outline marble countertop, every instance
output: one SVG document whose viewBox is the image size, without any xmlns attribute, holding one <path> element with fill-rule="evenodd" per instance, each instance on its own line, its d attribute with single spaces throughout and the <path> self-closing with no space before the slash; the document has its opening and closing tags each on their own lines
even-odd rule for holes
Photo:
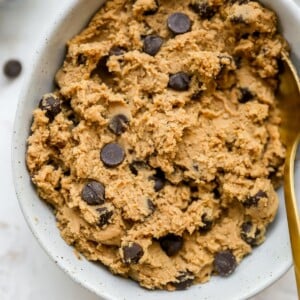
<svg viewBox="0 0 300 300">
<path fill-rule="evenodd" d="M 0 134 L 0 154 L 1 160 L 0 189 L 1 193 L 0 202 L 0 300 L 64 300 L 68 299 L 77 300 L 93 300 L 100 299 L 75 283 L 56 266 L 40 247 L 27 226 L 18 205 L 13 186 L 11 170 L 11 155 L 10 146 L 14 116 L 23 81 L 27 75 L 29 63 L 40 39 L 47 28 L 51 23 L 54 14 L 58 13 L 60 7 L 73 0 L 53 0 L 49 1 L 29 0 L 0 0 Z M 271 287 L 256 296 L 253 300 L 292 300 L 297 299 L 293 271 L 291 269 L 286 275 Z M 23 66 L 22 74 L 16 80 L 7 80 L 1 72 L 5 61 L 12 58 L 20 59 Z"/>
</svg>

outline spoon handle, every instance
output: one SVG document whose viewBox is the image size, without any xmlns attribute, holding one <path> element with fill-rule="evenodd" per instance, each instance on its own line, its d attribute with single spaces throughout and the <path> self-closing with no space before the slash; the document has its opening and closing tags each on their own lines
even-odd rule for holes
<svg viewBox="0 0 300 300">
<path fill-rule="evenodd" d="M 296 283 L 298 291 L 298 295 L 300 296 L 300 222 L 297 203 L 296 198 L 294 187 L 294 166 L 297 148 L 300 138 L 300 134 L 295 142 L 287 148 L 285 168 L 284 173 L 284 177 L 285 181 L 284 184 L 285 202 L 289 229 L 291 245 L 294 263 L 295 274 L 296 278 Z"/>
</svg>

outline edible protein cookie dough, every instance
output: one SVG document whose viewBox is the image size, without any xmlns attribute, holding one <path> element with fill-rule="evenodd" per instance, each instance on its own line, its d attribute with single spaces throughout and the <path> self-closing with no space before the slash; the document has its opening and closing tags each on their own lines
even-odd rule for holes
<svg viewBox="0 0 300 300">
<path fill-rule="evenodd" d="M 275 95 L 278 85 L 281 51 L 288 52 L 287 44 L 277 30 L 277 19 L 274 13 L 257 2 L 214 0 L 202 1 L 168 0 L 107 1 L 86 28 L 69 42 L 65 61 L 56 76 L 57 88 L 54 92 L 44 95 L 33 115 L 32 131 L 28 140 L 27 165 L 40 197 L 53 206 L 60 232 L 65 241 L 90 260 L 102 262 L 112 273 L 132 278 L 148 289 L 184 289 L 193 284 L 207 282 L 212 275 L 229 276 L 245 256 L 264 241 L 267 227 L 274 219 L 279 204 L 275 190 L 282 175 L 285 152 L 279 138 L 279 119 Z"/>
</svg>

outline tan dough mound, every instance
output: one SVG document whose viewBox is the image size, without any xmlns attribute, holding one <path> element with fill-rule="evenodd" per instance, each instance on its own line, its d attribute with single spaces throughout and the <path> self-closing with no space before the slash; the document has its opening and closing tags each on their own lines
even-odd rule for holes
<svg viewBox="0 0 300 300">
<path fill-rule="evenodd" d="M 266 228 L 276 215 L 278 202 L 274 187 L 280 181 L 285 154 L 278 132 L 279 120 L 275 96 L 277 86 L 281 51 L 287 51 L 287 44 L 277 32 L 277 21 L 274 13 L 251 1 L 209 0 L 205 1 L 169 0 L 110 0 L 95 16 L 85 30 L 69 42 L 66 58 L 56 77 L 58 88 L 52 93 L 44 95 L 39 106 L 35 111 L 31 134 L 28 140 L 27 165 L 40 197 L 53 206 L 62 237 L 90 260 L 98 261 L 107 266 L 113 273 L 132 278 L 148 289 L 185 289 L 193 283 L 207 282 L 212 274 L 230 275 L 243 258 L 265 239 Z"/>
</svg>

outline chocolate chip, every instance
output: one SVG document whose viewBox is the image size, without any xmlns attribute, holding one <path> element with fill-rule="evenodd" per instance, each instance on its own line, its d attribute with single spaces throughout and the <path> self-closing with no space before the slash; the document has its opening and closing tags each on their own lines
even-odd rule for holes
<svg viewBox="0 0 300 300">
<path fill-rule="evenodd" d="M 217 11 L 215 7 L 211 6 L 206 2 L 201 2 L 199 3 L 193 3 L 188 6 L 193 10 L 193 11 L 199 15 L 201 19 L 210 19 L 215 15 Z"/>
<path fill-rule="evenodd" d="M 253 37 L 255 38 L 259 38 L 261 34 L 259 31 L 254 31 L 252 34 Z"/>
<path fill-rule="evenodd" d="M 199 232 L 201 233 L 205 233 L 211 230 L 213 223 L 213 221 L 208 219 L 206 213 L 204 213 L 201 218 L 202 223 L 204 223 L 204 225 L 199 228 Z"/>
<path fill-rule="evenodd" d="M 104 55 L 106 56 L 101 57 L 96 66 L 94 70 L 92 71 L 91 76 L 97 75 L 102 78 L 111 78 L 112 76 L 112 75 L 108 68 L 107 64 L 109 57 L 109 55 Z"/>
<path fill-rule="evenodd" d="M 100 227 L 102 227 L 108 224 L 110 220 L 113 215 L 113 211 L 108 209 L 107 207 L 101 207 L 96 210 L 98 211 L 100 216 L 99 217 L 99 223 L 98 223 Z"/>
<path fill-rule="evenodd" d="M 125 152 L 121 146 L 119 144 L 115 143 L 110 143 L 108 144 L 107 144 L 101 149 L 100 154 L 100 158 L 103 163 L 106 167 L 115 167 L 121 164 L 123 161 L 125 157 Z"/>
<path fill-rule="evenodd" d="M 120 114 L 113 116 L 109 123 L 108 127 L 114 134 L 119 135 L 120 135 L 126 131 L 128 127 L 129 121 L 129 120 L 126 115 L 121 114 Z"/>
<path fill-rule="evenodd" d="M 234 61 L 237 69 L 240 69 L 242 62 L 242 57 L 240 56 L 234 56 L 233 59 L 234 57 Z"/>
<path fill-rule="evenodd" d="M 157 192 L 163 189 L 164 185 L 165 185 L 165 181 L 164 180 L 160 178 L 156 178 L 155 180 L 154 187 L 155 192 Z"/>
<path fill-rule="evenodd" d="M 218 199 L 217 200 L 221 198 L 221 194 L 218 188 L 216 188 L 218 187 L 214 188 L 212 192 L 213 192 L 214 198 L 214 199 Z"/>
<path fill-rule="evenodd" d="M 247 88 L 244 87 L 239 89 L 241 94 L 238 100 L 241 103 L 245 103 L 253 99 L 254 97 L 253 93 Z"/>
<path fill-rule="evenodd" d="M 133 162 L 129 164 L 129 168 L 133 175 L 137 176 L 139 171 L 142 169 L 149 169 L 149 167 L 145 162 L 141 161 L 133 161 Z"/>
<path fill-rule="evenodd" d="M 175 34 L 182 34 L 187 32 L 190 31 L 191 27 L 192 24 L 190 19 L 187 15 L 183 13 L 178 12 L 169 16 L 167 22 L 168 28 Z"/>
<path fill-rule="evenodd" d="M 123 55 L 126 51 L 127 50 L 123 47 L 117 46 L 115 46 L 111 48 L 109 54 L 109 56 L 119 56 Z"/>
<path fill-rule="evenodd" d="M 230 250 L 225 250 L 227 251 L 222 251 L 216 254 L 213 263 L 215 271 L 221 276 L 223 276 L 225 277 L 230 275 L 234 271 L 237 266 L 236 258 L 235 257 Z"/>
<path fill-rule="evenodd" d="M 248 197 L 243 203 L 244 207 L 249 208 L 253 206 L 257 206 L 258 205 L 258 201 L 262 198 L 267 198 L 267 196 L 266 192 L 265 192 L 261 190 L 259 191 L 253 196 Z"/>
<path fill-rule="evenodd" d="M 103 184 L 97 181 L 93 180 L 85 184 L 85 185 L 82 190 L 81 196 L 84 201 L 90 205 L 99 205 L 104 203 L 105 199 L 105 188 Z"/>
<path fill-rule="evenodd" d="M 254 237 L 250 235 L 250 233 L 252 229 L 253 225 L 251 221 L 246 221 L 248 222 L 244 222 L 241 227 L 241 238 L 248 244 L 252 246 L 256 246 L 257 245 L 256 240 L 256 233 Z"/>
<path fill-rule="evenodd" d="M 155 56 L 159 51 L 163 43 L 163 39 L 159 36 L 155 35 L 149 35 L 144 38 L 144 40 L 143 51 L 148 54 L 152 56 Z"/>
<path fill-rule="evenodd" d="M 3 70 L 4 74 L 9 78 L 14 78 L 18 77 L 22 70 L 22 66 L 20 62 L 20 61 L 13 59 L 12 60 L 8 60 L 5 64 Z"/>
<path fill-rule="evenodd" d="M 242 231 L 245 233 L 249 233 L 251 231 L 252 227 L 252 222 L 250 221 L 246 221 L 248 222 L 244 222 L 241 227 Z"/>
<path fill-rule="evenodd" d="M 66 169 L 63 173 L 65 177 L 66 175 L 66 177 L 71 175 L 71 170 L 69 169 Z"/>
<path fill-rule="evenodd" d="M 108 67 L 107 64 L 108 61 L 110 56 L 118 56 L 123 55 L 126 51 L 126 49 L 122 47 L 118 46 L 115 46 L 111 48 L 108 55 L 105 55 L 100 58 L 96 66 L 96 68 L 92 71 L 91 76 L 93 76 L 97 74 L 99 76 L 103 79 L 105 80 L 107 78 L 112 78 L 113 74 L 110 72 Z"/>
<path fill-rule="evenodd" d="M 71 113 L 67 116 L 67 119 L 72 122 L 74 126 L 76 126 L 80 123 L 80 119 L 78 118 L 74 112 L 73 112 Z"/>
<path fill-rule="evenodd" d="M 194 185 L 195 186 L 191 185 L 190 184 L 190 189 L 191 193 L 198 193 L 199 191 L 199 190 L 198 186 Z"/>
<path fill-rule="evenodd" d="M 128 246 L 123 247 L 123 258 L 125 263 L 128 264 L 136 264 L 144 254 L 143 248 L 138 244 L 136 243 L 132 243 Z"/>
<path fill-rule="evenodd" d="M 55 117 L 55 116 L 61 112 L 61 101 L 58 97 L 53 94 L 48 94 L 50 95 L 46 95 L 40 100 L 39 107 L 39 108 L 45 111 L 45 115 L 52 121 Z"/>
<path fill-rule="evenodd" d="M 77 60 L 77 64 L 80 65 L 85 65 L 87 61 L 87 57 L 83 54 L 82 53 L 78 55 Z"/>
<path fill-rule="evenodd" d="M 157 14 L 157 12 L 159 8 L 159 4 L 157 0 L 155 0 L 155 4 L 156 6 L 154 8 L 144 11 L 143 15 L 145 16 L 154 15 L 156 12 Z"/>
<path fill-rule="evenodd" d="M 129 164 L 129 168 L 132 174 L 136 176 L 138 175 L 138 171 L 140 170 L 136 167 L 134 163 L 130 163 L 132 164 Z"/>
<path fill-rule="evenodd" d="M 154 190 L 157 192 L 163 189 L 166 181 L 164 172 L 159 168 L 157 169 L 156 170 L 156 174 L 150 178 L 150 179 L 154 180 Z"/>
<path fill-rule="evenodd" d="M 147 204 L 149 209 L 151 213 L 151 214 L 156 210 L 156 206 L 154 204 L 152 200 L 148 199 L 147 200 Z"/>
<path fill-rule="evenodd" d="M 174 90 L 179 91 L 186 91 L 189 89 L 190 81 L 189 75 L 183 72 L 180 72 L 175 74 L 170 75 L 169 80 L 168 87 Z"/>
<path fill-rule="evenodd" d="M 163 251 L 169 256 L 173 256 L 177 254 L 181 249 L 183 245 L 183 238 L 180 236 L 175 235 L 170 233 L 163 237 L 162 237 L 159 239 L 160 245 Z"/>
<path fill-rule="evenodd" d="M 242 15 L 237 15 L 239 16 L 232 16 L 230 19 L 231 23 L 236 24 L 247 24 L 246 20 L 244 19 Z"/>
<path fill-rule="evenodd" d="M 180 275 L 176 277 L 177 282 L 173 282 L 172 284 L 176 289 L 177 290 L 184 290 L 191 286 L 195 277 L 194 277 L 193 273 L 189 271 L 184 271 L 186 272 L 180 272 Z"/>
<path fill-rule="evenodd" d="M 229 143 L 229 141 L 225 141 L 225 147 L 227 148 L 228 152 L 232 152 L 234 145 L 234 141 L 230 141 Z"/>
<path fill-rule="evenodd" d="M 194 92 L 191 97 L 191 100 L 199 100 L 199 99 L 203 94 L 203 90 L 198 90 Z"/>
<path fill-rule="evenodd" d="M 250 34 L 248 33 L 244 33 L 241 35 L 241 39 L 248 39 L 248 38 Z"/>
</svg>

